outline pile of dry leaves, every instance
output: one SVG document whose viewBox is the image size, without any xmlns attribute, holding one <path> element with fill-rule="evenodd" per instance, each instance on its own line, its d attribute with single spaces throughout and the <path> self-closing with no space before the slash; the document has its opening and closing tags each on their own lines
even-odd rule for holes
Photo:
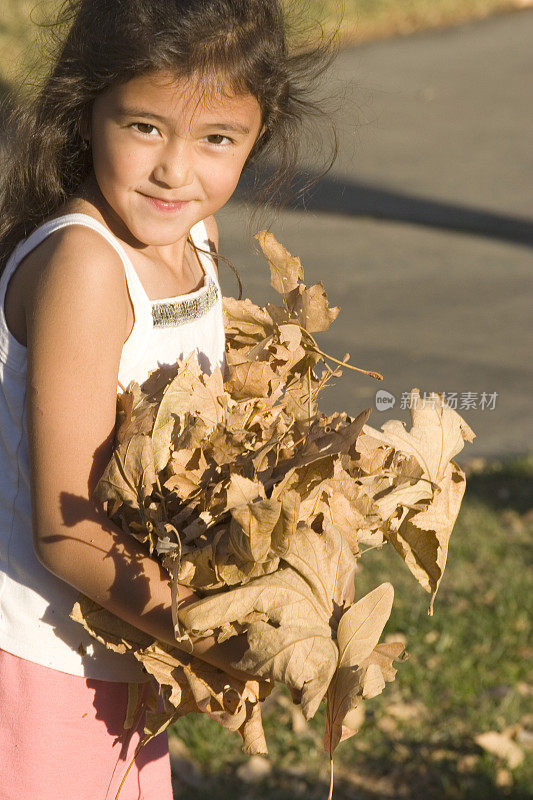
<svg viewBox="0 0 533 800">
<path fill-rule="evenodd" d="M 325 417 L 317 406 L 318 393 L 348 365 L 322 354 L 312 334 L 327 329 L 340 310 L 329 306 L 322 284 L 305 288 L 300 260 L 290 255 L 269 233 L 256 235 L 270 266 L 272 287 L 282 296 L 280 305 L 257 306 L 249 300 L 224 299 L 227 352 L 227 373 L 202 374 L 195 357 L 152 374 L 142 388 L 134 384 L 120 398 L 115 452 L 95 492 L 113 520 L 159 556 L 171 579 L 177 650 L 157 642 L 80 596 L 72 615 L 109 648 L 134 655 L 162 687 L 167 713 L 150 715 L 147 728 L 152 735 L 189 711 L 204 712 L 229 729 L 240 731 L 246 753 L 266 753 L 257 681 L 239 682 L 191 655 L 191 643 L 201 637 L 215 635 L 219 641 L 246 632 L 249 648 L 236 667 L 266 680 L 284 682 L 308 719 L 324 700 L 327 704 L 326 748 L 331 754 L 339 742 L 355 733 L 353 712 L 361 698 L 376 696 L 396 674 L 392 662 L 403 654 L 402 643 L 378 643 L 393 602 L 393 587 L 386 582 L 354 603 L 356 562 L 366 550 L 389 541 L 433 600 L 445 567 L 448 541 L 465 489 L 465 473 L 451 460 L 475 434 L 437 393 L 422 401 L 416 388 L 411 391 L 411 430 L 398 420 L 388 421 L 380 432 L 366 425 L 370 409 L 353 418 L 342 412 Z M 189 586 L 203 599 L 179 609 L 177 584 Z"/>
</svg>

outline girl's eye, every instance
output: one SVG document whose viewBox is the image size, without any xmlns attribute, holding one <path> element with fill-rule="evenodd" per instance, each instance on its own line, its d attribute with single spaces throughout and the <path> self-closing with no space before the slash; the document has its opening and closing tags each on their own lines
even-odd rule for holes
<svg viewBox="0 0 533 800">
<path fill-rule="evenodd" d="M 206 137 L 210 144 L 218 146 L 228 146 L 228 144 L 233 144 L 235 141 L 228 137 L 221 134 L 211 134 Z"/>
<path fill-rule="evenodd" d="M 218 147 L 223 146 L 225 147 L 234 144 L 234 140 L 221 134 L 211 134 L 206 136 L 208 143 Z M 130 125 L 135 128 L 143 135 L 150 138 L 154 138 L 153 131 L 157 132 L 157 128 L 148 123 L 137 122 Z"/>
<path fill-rule="evenodd" d="M 140 133 L 146 136 L 150 136 L 149 132 L 145 130 L 142 130 L 142 128 L 146 128 L 151 129 L 155 131 L 157 131 L 157 129 L 152 125 L 148 123 L 144 123 L 140 122 L 141 123 L 132 123 L 132 127 L 136 126 L 136 127 Z"/>
</svg>

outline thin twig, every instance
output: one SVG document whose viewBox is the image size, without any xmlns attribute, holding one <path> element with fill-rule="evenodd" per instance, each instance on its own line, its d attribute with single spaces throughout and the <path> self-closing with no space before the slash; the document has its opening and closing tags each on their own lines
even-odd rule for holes
<svg viewBox="0 0 533 800">
<path fill-rule="evenodd" d="M 322 351 L 317 347 L 311 349 L 315 352 L 323 357 L 328 359 L 340 365 L 348 368 L 368 375 L 380 381 L 383 380 L 383 375 L 377 372 L 365 370 L 361 368 L 356 367 L 344 361 L 341 361 L 330 355 Z"/>
<path fill-rule="evenodd" d="M 341 361 L 320 350 L 313 336 L 301 325 L 295 322 L 290 324 L 296 324 L 307 336 L 311 343 L 310 348 L 319 355 L 332 361 L 355 371 L 357 371 L 375 378 L 377 380 L 383 380 L 383 376 L 379 372 L 365 370 L 354 366 L 344 361 Z"/>
<path fill-rule="evenodd" d="M 311 423 L 312 412 L 311 379 L 311 368 L 312 367 L 308 366 L 308 425 L 310 429 Z"/>
</svg>

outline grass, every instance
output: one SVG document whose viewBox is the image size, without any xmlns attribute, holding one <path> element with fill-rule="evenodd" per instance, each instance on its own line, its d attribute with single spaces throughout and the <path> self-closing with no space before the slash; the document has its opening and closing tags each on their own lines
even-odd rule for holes
<svg viewBox="0 0 533 800">
<path fill-rule="evenodd" d="M 398 675 L 379 697 L 365 702 L 365 720 L 357 736 L 340 744 L 335 754 L 336 800 L 383 800 L 390 797 L 412 800 L 525 800 L 533 797 L 533 755 L 531 751 L 533 716 L 528 710 L 533 690 L 529 665 L 533 652 L 530 641 L 531 597 L 531 560 L 533 456 L 488 466 L 468 478 L 466 497 L 451 540 L 448 566 L 437 595 L 434 617 L 427 617 L 428 596 L 419 587 L 389 545 L 366 556 L 356 582 L 359 597 L 384 580 L 391 580 L 397 592 L 393 612 L 385 630 L 385 636 L 406 638 L 410 658 L 398 666 Z M 251 783 L 241 779 L 240 766 L 246 763 L 237 734 L 229 734 L 207 718 L 189 716 L 178 723 L 172 733 L 180 737 L 197 767 L 193 780 L 183 771 L 176 776 L 176 797 L 185 800 L 230 800 L 236 797 L 257 800 L 274 797 L 278 800 L 326 800 L 329 762 L 321 747 L 324 724 L 324 706 L 307 726 L 292 710 L 285 693 L 279 692 L 264 715 L 271 770 L 264 780 Z M 512 769 L 504 758 L 485 753 L 475 742 L 476 735 L 489 731 L 507 732 L 525 750 L 524 762 Z"/>
<path fill-rule="evenodd" d="M 336 24 L 342 18 L 340 32 L 342 41 L 361 41 L 407 34 L 435 27 L 447 26 L 473 19 L 479 19 L 495 13 L 506 11 L 532 4 L 527 0 L 311 0 L 310 7 L 312 17 L 327 21 L 328 26 Z"/>
<path fill-rule="evenodd" d="M 327 29 L 340 23 L 340 42 L 361 41 L 409 33 L 431 27 L 454 24 L 469 19 L 483 17 L 493 13 L 532 4 L 533 0 L 309 0 L 304 6 L 311 19 L 320 21 Z M 39 71 L 40 39 L 46 40 L 46 31 L 40 31 L 37 23 L 51 18 L 61 0 L 2 0 L 2 10 L 0 14 L 0 84 L 17 84 L 31 71 Z M 284 0 L 290 6 L 294 6 L 300 11 L 303 5 L 297 0 Z"/>
</svg>

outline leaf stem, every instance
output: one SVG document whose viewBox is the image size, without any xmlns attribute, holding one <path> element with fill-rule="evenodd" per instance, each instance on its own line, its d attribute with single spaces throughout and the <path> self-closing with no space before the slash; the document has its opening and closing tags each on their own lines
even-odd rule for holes
<svg viewBox="0 0 533 800">
<path fill-rule="evenodd" d="M 310 348 L 323 357 L 328 359 L 340 365 L 361 373 L 369 375 L 377 380 L 382 381 L 384 376 L 379 373 L 374 371 L 370 371 L 359 368 L 344 361 L 341 361 L 330 355 L 322 351 L 317 347 L 313 348 Z"/>
<path fill-rule="evenodd" d="M 325 374 L 321 377 L 318 385 L 316 389 L 315 396 L 316 397 L 320 391 L 324 388 L 329 380 L 333 377 L 342 377 L 342 373 L 339 369 L 332 370 L 330 366 L 324 361 L 324 370 Z M 345 364 L 347 359 L 349 358 L 349 354 L 346 354 L 344 358 L 343 364 Z"/>
<path fill-rule="evenodd" d="M 329 791 L 327 800 L 332 800 L 333 795 L 334 773 L 334 767 L 333 756 L 331 752 L 330 753 L 330 780 Z"/>
<path fill-rule="evenodd" d="M 128 766 L 120 784 L 114 800 L 118 800 L 120 794 L 130 770 L 133 765 L 138 754 L 144 745 L 148 743 L 153 737 L 152 735 L 147 735 L 144 739 L 140 741 L 135 750 L 133 757 L 130 762 Z"/>
<path fill-rule="evenodd" d="M 170 522 L 168 517 L 166 504 L 164 494 L 163 496 L 162 488 L 159 476 L 156 472 L 156 481 L 158 489 L 159 497 L 161 504 L 165 521 L 166 522 Z M 143 511 L 144 516 L 144 507 L 141 502 L 140 507 Z"/>
<path fill-rule="evenodd" d="M 377 372 L 365 370 L 354 366 L 345 361 L 341 361 L 319 349 L 316 341 L 309 331 L 299 323 L 291 320 L 291 324 L 296 325 L 307 336 L 310 341 L 308 347 L 319 355 L 332 361 L 340 365 L 373 377 L 377 380 L 383 380 L 383 375 Z"/>
<path fill-rule="evenodd" d="M 374 545 L 369 546 L 359 551 L 361 555 L 361 556 L 365 553 L 372 550 L 376 549 L 380 549 L 384 547 L 384 545 L 388 543 L 388 539 L 384 539 L 382 543 Z"/>
<path fill-rule="evenodd" d="M 370 473 L 372 477 L 376 477 L 390 475 L 406 478 L 417 482 L 421 481 L 425 481 L 429 483 L 433 489 L 438 488 L 438 484 L 431 480 L 431 479 L 424 476 L 418 476 L 405 473 L 401 475 L 396 471 L 392 469 L 384 469 Z M 393 447 L 398 452 L 404 452 L 394 445 L 388 443 L 388 446 Z M 417 509 L 416 505 L 410 506 L 403 504 L 407 507 Z M 365 474 L 359 477 L 367 477 Z"/>
<path fill-rule="evenodd" d="M 312 411 L 312 398 L 311 375 L 311 368 L 312 367 L 308 366 L 308 428 L 310 429 L 311 425 Z"/>
</svg>

